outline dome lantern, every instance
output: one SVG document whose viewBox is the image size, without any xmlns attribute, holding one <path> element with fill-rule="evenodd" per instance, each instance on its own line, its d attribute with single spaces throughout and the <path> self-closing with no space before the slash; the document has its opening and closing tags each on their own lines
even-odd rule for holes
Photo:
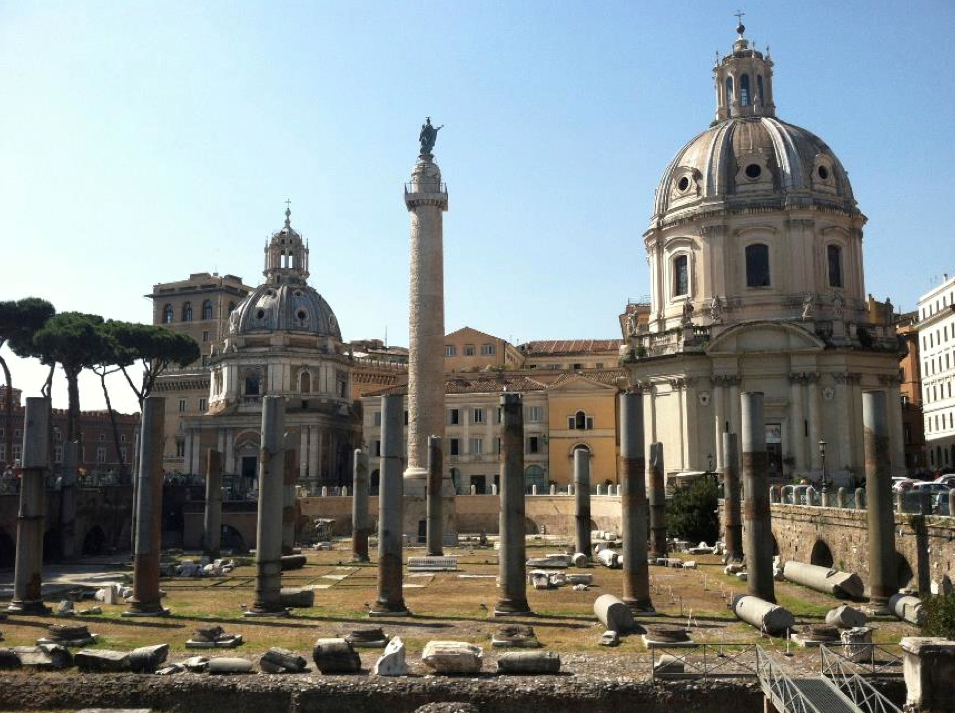
<svg viewBox="0 0 955 713">
<path fill-rule="evenodd" d="M 308 259 L 309 249 L 302 239 L 301 235 L 292 228 L 290 222 L 290 201 L 286 201 L 287 206 L 285 224 L 283 228 L 273 234 L 265 249 L 265 267 L 263 273 L 269 284 L 275 285 L 304 283 L 309 276 L 308 267 Z"/>
<path fill-rule="evenodd" d="M 740 22 L 737 28 L 738 35 L 731 53 L 718 60 L 714 68 L 714 78 L 717 102 L 716 121 L 723 121 L 729 118 L 758 116 L 775 117 L 775 112 L 772 87 L 772 73 L 773 63 L 767 51 L 766 55 L 756 50 L 744 36 L 745 26 Z"/>
</svg>

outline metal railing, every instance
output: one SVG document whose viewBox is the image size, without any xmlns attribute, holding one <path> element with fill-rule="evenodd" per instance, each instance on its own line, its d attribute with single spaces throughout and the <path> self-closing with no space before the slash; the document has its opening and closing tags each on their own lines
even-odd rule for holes
<svg viewBox="0 0 955 713">
<path fill-rule="evenodd" d="M 656 665 L 652 666 L 652 680 L 666 680 L 696 678 L 705 680 L 719 678 L 741 678 L 757 676 L 757 645 L 750 643 L 691 644 L 676 645 L 651 643 L 648 648 L 653 661 L 656 662 L 656 654 L 663 653 L 671 656 L 676 670 L 668 672 L 664 666 L 658 671 Z"/>
<path fill-rule="evenodd" d="M 897 707 L 852 668 L 848 659 L 821 644 L 820 648 L 822 663 L 822 674 L 834 684 L 844 695 L 850 699 L 856 708 L 867 713 L 901 713 L 901 710 Z"/>
<path fill-rule="evenodd" d="M 903 677 L 901 649 L 898 645 L 889 646 L 863 642 L 858 643 L 822 645 L 818 648 L 820 652 L 820 673 L 827 676 L 827 670 L 837 664 L 862 676 L 873 677 Z"/>
<path fill-rule="evenodd" d="M 783 668 L 766 653 L 760 646 L 756 645 L 757 670 L 761 688 L 764 694 L 772 703 L 776 710 L 788 713 L 822 713 L 810 700 Z"/>
</svg>

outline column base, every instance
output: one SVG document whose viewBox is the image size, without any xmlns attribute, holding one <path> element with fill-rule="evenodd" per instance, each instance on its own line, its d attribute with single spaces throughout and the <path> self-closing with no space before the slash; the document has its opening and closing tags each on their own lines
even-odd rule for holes
<svg viewBox="0 0 955 713">
<path fill-rule="evenodd" d="M 128 610 L 121 613 L 121 617 L 131 618 L 134 617 L 163 617 L 171 615 L 170 609 L 159 606 L 157 609 L 150 609 L 140 610 L 138 609 Z"/>
<path fill-rule="evenodd" d="M 390 617 L 408 617 L 412 616 L 411 612 L 402 606 L 402 608 L 374 608 L 368 611 L 368 616 L 373 618 Z"/>
<path fill-rule="evenodd" d="M 876 602 L 870 602 L 870 603 L 859 608 L 866 614 L 871 617 L 879 616 L 882 617 L 892 617 L 893 615 L 887 604 Z"/>
<path fill-rule="evenodd" d="M 367 555 L 353 555 L 351 562 L 370 562 L 370 557 Z"/>
<path fill-rule="evenodd" d="M 40 615 L 47 615 L 52 614 L 52 609 L 44 604 L 42 600 L 12 600 L 5 611 L 9 614 Z"/>
<path fill-rule="evenodd" d="M 526 600 L 522 601 L 502 600 L 497 603 L 494 608 L 493 616 L 497 617 L 502 616 L 536 616 L 529 606 Z"/>
<path fill-rule="evenodd" d="M 244 612 L 242 616 L 250 618 L 275 617 L 289 617 L 291 614 L 289 609 L 283 607 L 275 610 L 261 609 L 254 608 Z"/>
<path fill-rule="evenodd" d="M 623 599 L 623 603 L 628 607 L 635 616 L 650 617 L 662 615 L 655 610 L 651 600 L 633 600 Z"/>
</svg>

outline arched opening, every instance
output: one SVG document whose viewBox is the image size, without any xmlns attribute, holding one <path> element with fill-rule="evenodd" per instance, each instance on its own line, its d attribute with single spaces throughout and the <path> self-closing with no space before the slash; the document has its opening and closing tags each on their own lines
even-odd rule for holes
<svg viewBox="0 0 955 713">
<path fill-rule="evenodd" d="M 758 243 L 747 246 L 745 250 L 746 276 L 746 281 L 747 287 L 767 287 L 771 285 L 770 276 L 769 249 L 767 245 Z"/>
<path fill-rule="evenodd" d="M 914 574 L 912 569 L 905 557 L 900 553 L 896 551 L 896 563 L 897 585 L 899 589 L 907 588 L 912 582 L 914 578 Z"/>
<path fill-rule="evenodd" d="M 4 530 L 0 528 L 0 569 L 12 568 L 15 564 L 15 543 L 12 537 Z"/>
<path fill-rule="evenodd" d="M 576 429 L 581 430 L 586 429 L 586 415 L 584 411 L 580 410 L 575 413 L 574 420 Z"/>
<path fill-rule="evenodd" d="M 818 539 L 813 546 L 810 557 L 810 564 L 825 567 L 832 567 L 834 563 L 834 559 L 831 550 L 825 541 Z"/>
<path fill-rule="evenodd" d="M 182 321 L 187 322 L 193 321 L 193 309 L 191 303 L 187 301 L 183 304 L 182 309 Z"/>
<path fill-rule="evenodd" d="M 772 548 L 773 556 L 779 556 L 780 552 L 777 540 L 774 535 L 771 535 L 772 543 Z"/>
<path fill-rule="evenodd" d="M 105 550 L 106 538 L 104 532 L 98 525 L 94 525 L 85 535 L 82 547 L 82 554 L 85 556 L 95 556 L 103 554 Z"/>
<path fill-rule="evenodd" d="M 528 466 L 525 470 L 525 493 L 531 493 L 536 484 L 538 494 L 544 494 L 547 490 L 547 482 L 546 473 L 543 467 L 535 464 Z"/>
<path fill-rule="evenodd" d="M 211 320 L 213 317 L 213 306 L 211 300 L 205 300 L 202 305 L 202 320 Z"/>
<path fill-rule="evenodd" d="M 740 79 L 740 102 L 741 106 L 748 106 L 750 103 L 750 80 L 748 74 L 743 74 Z"/>
<path fill-rule="evenodd" d="M 300 389 L 301 393 L 306 394 L 311 392 L 311 376 L 308 371 L 304 371 L 301 375 L 300 382 Z"/>
<path fill-rule="evenodd" d="M 688 256 L 684 253 L 675 257 L 673 261 L 673 296 L 681 296 L 689 294 Z"/>
<path fill-rule="evenodd" d="M 171 304 L 166 304 L 163 309 L 162 318 L 162 324 L 171 324 L 174 319 L 174 312 L 173 308 Z"/>
<path fill-rule="evenodd" d="M 247 548 L 242 535 L 237 529 L 232 526 L 224 523 L 221 528 L 220 547 L 225 550 L 230 550 L 234 552 L 245 552 Z"/>
<path fill-rule="evenodd" d="M 725 81 L 725 102 L 728 107 L 733 101 L 733 82 L 732 77 L 727 77 Z"/>
<path fill-rule="evenodd" d="M 843 288 L 842 269 L 842 250 L 840 246 L 836 245 L 829 245 L 827 249 L 828 273 L 829 285 L 833 287 Z"/>
<path fill-rule="evenodd" d="M 765 103 L 764 95 L 763 82 L 763 78 L 761 75 L 757 75 L 757 96 L 760 104 Z"/>
</svg>

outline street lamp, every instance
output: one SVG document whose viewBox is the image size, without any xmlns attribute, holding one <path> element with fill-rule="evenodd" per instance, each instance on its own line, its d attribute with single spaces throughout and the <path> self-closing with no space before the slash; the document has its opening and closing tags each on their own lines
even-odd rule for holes
<svg viewBox="0 0 955 713">
<path fill-rule="evenodd" d="M 818 444 L 819 452 L 821 458 L 822 468 L 822 481 L 821 483 L 823 492 L 828 492 L 828 482 L 825 462 L 826 458 L 826 444 L 825 440 L 820 440 Z"/>
</svg>

